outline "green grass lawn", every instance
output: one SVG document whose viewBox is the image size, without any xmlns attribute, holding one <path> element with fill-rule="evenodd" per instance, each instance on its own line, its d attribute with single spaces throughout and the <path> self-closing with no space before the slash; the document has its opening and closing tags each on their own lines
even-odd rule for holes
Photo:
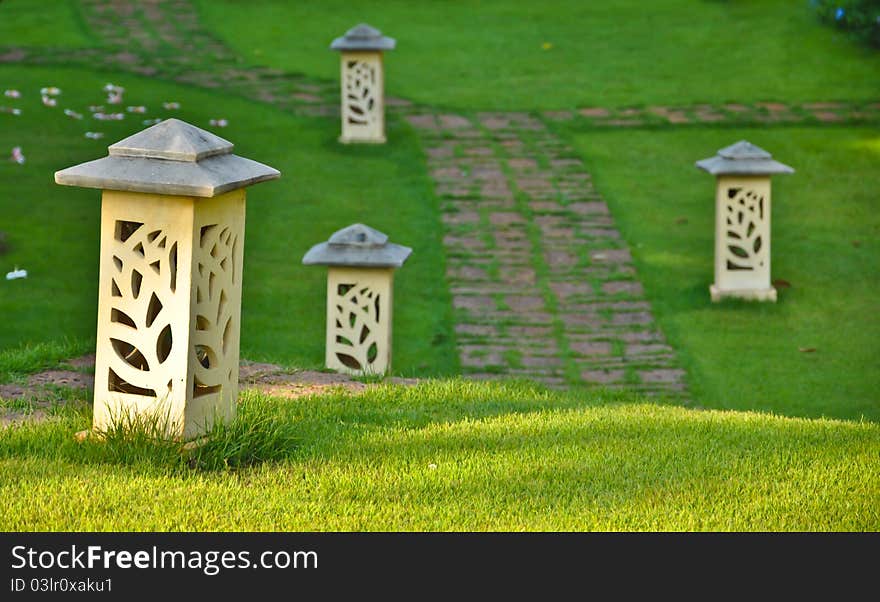
<svg viewBox="0 0 880 602">
<path fill-rule="evenodd" d="M 52 178 L 55 170 L 107 155 L 107 145 L 143 128 L 143 118 L 175 116 L 231 139 L 240 155 L 270 164 L 283 172 L 280 181 L 254 186 L 248 193 L 242 327 L 242 357 L 304 367 L 323 366 L 326 268 L 301 266 L 301 258 L 311 245 L 325 240 L 334 230 L 361 221 L 390 234 L 392 241 L 413 247 L 415 252 L 395 279 L 395 371 L 404 374 L 437 375 L 455 373 L 450 302 L 445 282 L 438 213 L 418 144 L 410 129 L 393 121 L 388 128 L 392 143 L 383 148 L 338 145 L 338 123 L 330 120 L 304 120 L 260 105 L 207 92 L 133 77 L 112 77 L 113 82 L 126 88 L 125 105 L 147 105 L 146 115 L 129 114 L 123 121 L 96 121 L 89 116 L 88 106 L 105 102 L 101 90 L 109 75 L 75 70 L 0 66 L 0 88 L 19 88 L 22 99 L 2 99 L 24 110 L 20 117 L 0 112 L 0 150 L 21 146 L 27 162 L 0 161 L 0 182 L 4 182 L 0 230 L 8 233 L 10 252 L 0 257 L 3 275 L 17 266 L 29 270 L 28 279 L 0 282 L 0 351 L 31 344 L 66 341 L 85 351 L 95 335 L 100 191 L 57 186 Z M 63 89 L 56 108 L 41 106 L 39 88 L 53 85 Z M 0 374 L 21 359 L 0 354 Z M 210 128 L 210 118 L 226 118 L 230 125 L 226 129 Z M 61 114 L 64 107 L 86 115 L 81 122 Z M 160 107 L 165 100 L 182 103 L 179 111 L 165 111 Z M 104 131 L 102 140 L 85 139 L 85 131 Z M 50 357 L 71 350 L 67 345 L 56 352 L 42 348 Z"/>
<path fill-rule="evenodd" d="M 274 66 L 326 79 L 338 79 L 338 55 L 328 49 L 331 40 L 363 20 L 398 40 L 398 49 L 387 54 L 387 92 L 423 103 L 469 110 L 533 110 L 595 105 L 612 106 L 764 101 L 876 100 L 880 89 L 880 57 L 820 23 L 806 0 L 738 0 L 734 2 L 678 0 L 594 2 L 571 0 L 538 3 L 474 0 L 439 2 L 392 0 L 370 7 L 344 0 L 309 3 L 263 0 L 248 2 L 248 20 L 233 17 L 241 7 L 236 0 L 199 0 L 200 13 L 205 22 L 249 62 Z"/>
<path fill-rule="evenodd" d="M 434 379 L 413 388 L 383 386 L 360 395 L 338 393 L 289 401 L 244 393 L 238 421 L 190 456 L 141 436 L 75 443 L 71 435 L 92 423 L 88 392 L 56 391 L 49 397 L 80 401 L 51 409 L 52 421 L 0 429 L 0 531 L 254 531 L 470 530 L 623 531 L 877 531 L 880 527 L 880 322 L 876 318 L 880 285 L 880 218 L 877 213 L 880 137 L 875 129 L 847 127 L 686 128 L 587 131 L 556 124 L 580 153 L 628 242 L 660 325 L 682 361 L 698 411 L 622 393 L 577 390 L 553 393 L 525 384 L 498 385 Z M 98 255 L 99 192 L 54 185 L 54 171 L 106 155 L 106 146 L 144 127 L 144 118 L 176 116 L 232 140 L 238 154 L 278 167 L 283 178 L 249 190 L 242 324 L 242 357 L 306 369 L 323 366 L 326 269 L 300 265 L 305 250 L 347 224 L 365 222 L 415 251 L 395 280 L 394 373 L 421 376 L 453 376 L 458 370 L 437 203 L 414 130 L 394 117 L 388 125 L 389 145 L 340 146 L 337 119 L 299 117 L 221 93 L 136 77 L 77 69 L 0 65 L 0 89 L 21 89 L 19 101 L 0 96 L 0 105 L 23 108 L 21 117 L 0 112 L 0 154 L 20 145 L 28 161 L 23 165 L 0 159 L 0 226 L 12 248 L 0 258 L 0 276 L 17 266 L 29 270 L 28 279 L 0 282 L 0 383 L 94 349 Z M 387 56 L 388 94 L 465 112 L 737 101 L 877 100 L 880 87 L 880 57 L 816 21 L 807 2 L 781 0 L 521 3 L 469 0 L 441 3 L 389 1 L 371 8 L 333 0 L 319 4 L 251 0 L 244 20 L 240 1 L 197 1 L 206 26 L 240 53 L 245 63 L 268 65 L 336 81 L 339 57 L 327 45 L 352 25 L 365 20 L 399 40 L 398 49 Z M 774 178 L 772 276 L 790 282 L 777 304 L 711 303 L 714 180 L 692 164 L 745 137 L 797 169 L 794 175 Z M 10 1 L 0 4 L 0 45 L 76 47 L 96 43 L 83 30 L 75 2 Z M 127 88 L 124 106 L 146 105 L 149 112 L 106 123 L 89 118 L 88 105 L 105 104 L 101 88 L 108 80 Z M 58 108 L 42 107 L 38 90 L 53 85 L 62 89 Z M 31 409 L 29 401 L 0 400 L 0 407 Z M 182 103 L 179 112 L 159 109 L 163 100 Z M 82 122 L 62 115 L 65 107 L 84 114 Z M 226 118 L 229 128 L 211 128 L 211 118 Z M 88 140 L 85 131 L 102 131 L 104 139 Z"/>
<path fill-rule="evenodd" d="M 880 289 L 880 221 L 876 194 L 880 184 L 880 136 L 870 128 L 830 128 L 720 129 L 646 130 L 579 133 L 573 138 L 632 248 L 639 272 L 662 327 L 686 365 L 694 396 L 705 406 L 767 411 L 803 416 L 880 419 L 880 320 L 876 319 Z M 713 279 L 714 225 L 714 178 L 694 167 L 693 163 L 740 139 L 748 139 L 796 169 L 796 174 L 773 178 L 771 278 L 787 280 L 792 287 L 780 290 L 777 304 L 738 302 L 710 303 L 708 288 Z"/>
<path fill-rule="evenodd" d="M 653 403 L 633 403 L 631 398 L 542 391 L 524 387 L 448 381 L 429 382 L 412 389 L 388 386 L 360 395 L 340 394 L 294 400 L 274 400 L 248 394 L 242 403 L 241 418 L 251 436 L 226 441 L 233 458 L 274 455 L 274 460 L 232 470 L 192 469 L 173 452 L 145 453 L 144 448 L 119 442 L 75 444 L 69 434 L 88 425 L 88 410 L 60 410 L 57 422 L 0 431 L 0 530 L 293 531 L 447 530 L 502 531 L 876 531 L 880 526 L 880 469 L 880 428 L 877 424 L 788 418 L 749 412 L 696 411 Z"/>
</svg>

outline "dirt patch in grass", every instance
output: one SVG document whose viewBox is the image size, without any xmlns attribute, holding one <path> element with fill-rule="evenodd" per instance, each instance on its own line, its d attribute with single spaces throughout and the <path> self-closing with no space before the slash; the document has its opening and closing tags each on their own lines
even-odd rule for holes
<svg viewBox="0 0 880 602">
<path fill-rule="evenodd" d="M 42 409 L 52 404 L 65 404 L 65 400 L 46 401 L 54 388 L 83 389 L 93 390 L 94 386 L 94 374 L 85 370 L 94 370 L 94 353 L 69 360 L 65 364 L 83 371 L 61 370 L 49 370 L 31 375 L 25 384 L 10 384 L 0 385 L 0 399 L 30 401 L 36 409 L 30 410 L 14 407 L 0 408 L 0 428 L 27 421 L 45 421 L 50 416 Z M 348 375 L 310 370 L 290 370 L 278 365 L 244 360 L 240 363 L 239 383 L 242 390 L 256 390 L 271 396 L 293 399 L 340 389 L 357 392 L 378 384 L 362 382 Z M 381 382 L 403 385 L 415 385 L 419 379 L 391 377 Z"/>
<path fill-rule="evenodd" d="M 33 410 L 33 411 L 9 409 L 4 409 L 0 411 L 0 429 L 14 425 L 29 421 L 40 422 L 47 420 L 50 416 L 43 410 Z"/>
<path fill-rule="evenodd" d="M 296 398 L 326 392 L 333 389 L 341 389 L 357 392 L 376 385 L 372 383 L 365 383 L 343 374 L 306 370 L 291 372 L 271 372 L 260 375 L 250 382 L 243 381 L 241 385 L 243 389 L 255 389 L 272 396 L 291 398 Z M 388 383 L 403 385 L 412 385 L 417 383 L 419 379 L 410 379 L 395 377 L 386 379 Z"/>
<path fill-rule="evenodd" d="M 88 373 L 64 370 L 50 370 L 31 375 L 28 380 L 28 387 L 31 389 L 40 389 L 49 386 L 63 387 L 81 389 L 94 387 L 94 376 Z"/>
<path fill-rule="evenodd" d="M 18 399 L 24 397 L 28 391 L 25 387 L 18 385 L 0 385 L 0 399 Z"/>
</svg>

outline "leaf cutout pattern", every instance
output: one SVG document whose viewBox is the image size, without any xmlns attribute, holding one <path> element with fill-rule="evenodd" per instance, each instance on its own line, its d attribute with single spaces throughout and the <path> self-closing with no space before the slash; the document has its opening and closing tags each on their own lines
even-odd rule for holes
<svg viewBox="0 0 880 602">
<path fill-rule="evenodd" d="M 726 235 L 724 252 L 727 269 L 738 271 L 752 271 L 764 267 L 766 260 L 766 202 L 764 196 L 753 190 L 743 187 L 729 188 L 724 208 L 726 224 Z"/>
<path fill-rule="evenodd" d="M 378 339 L 380 313 L 381 295 L 367 286 L 356 284 L 340 284 L 336 291 L 336 298 L 332 305 L 334 309 L 334 339 L 332 351 L 343 364 L 351 369 L 369 372 L 378 357 L 378 351 L 381 343 Z"/>
<path fill-rule="evenodd" d="M 348 124 L 362 126 L 370 126 L 376 123 L 378 119 L 377 103 L 377 66 L 370 62 L 358 60 L 349 60 L 346 64 L 344 87 L 345 102 L 343 108 L 344 116 Z"/>
<path fill-rule="evenodd" d="M 194 272 L 194 310 L 196 327 L 193 333 L 191 352 L 194 368 L 193 397 L 219 392 L 229 382 L 229 365 L 233 348 L 228 344 L 235 326 L 235 311 L 231 302 L 235 285 L 237 236 L 229 227 L 222 227 L 217 224 L 208 224 L 200 229 L 198 245 L 194 255 L 194 264 L 198 267 Z"/>
<path fill-rule="evenodd" d="M 166 360 L 171 353 L 173 344 L 169 307 L 175 295 L 177 259 L 162 242 L 166 237 L 160 237 L 161 230 L 145 227 L 144 223 L 118 220 L 115 226 L 115 234 L 111 242 L 112 265 L 111 270 L 109 320 L 105 334 L 107 342 L 113 350 L 109 355 L 109 371 L 108 386 L 110 391 L 160 398 L 168 394 L 168 383 L 174 378 L 174 368 Z"/>
</svg>

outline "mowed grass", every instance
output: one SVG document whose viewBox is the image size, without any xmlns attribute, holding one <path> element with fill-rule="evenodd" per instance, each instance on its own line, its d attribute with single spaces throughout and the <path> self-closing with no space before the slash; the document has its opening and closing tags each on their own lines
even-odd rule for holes
<svg viewBox="0 0 880 602">
<path fill-rule="evenodd" d="M 366 10 L 362 3 L 339 0 L 311 3 L 264 0 L 249 1 L 247 20 L 236 18 L 241 4 L 235 0 L 199 0 L 201 19 L 248 61 L 333 80 L 338 78 L 338 55 L 328 48 L 332 40 L 363 20 L 398 40 L 397 49 L 386 54 L 387 92 L 426 104 L 469 110 L 520 110 L 557 109 L 595 105 L 614 106 L 762 101 L 859 100 L 877 99 L 880 88 L 880 55 L 856 44 L 835 30 L 820 24 L 807 0 L 739 0 L 735 2 L 696 2 L 689 0 L 591 2 L 564 0 L 536 3 L 495 0 L 462 0 L 451 2 L 389 0 Z"/>
<path fill-rule="evenodd" d="M 76 444 L 71 434 L 92 424 L 88 393 L 57 390 L 46 397 L 78 401 L 52 410 L 50 422 L 0 429 L 0 531 L 452 531 L 876 531 L 880 526 L 880 445 L 877 355 L 877 137 L 868 129 L 785 129 L 578 133 L 575 141 L 627 237 L 660 322 L 686 366 L 694 400 L 715 410 L 692 410 L 618 393 L 546 391 L 526 384 L 494 385 L 452 380 L 288 400 L 243 393 L 238 420 L 191 456 L 138 434 Z M 242 334 L 242 356 L 300 367 L 322 366 L 325 270 L 300 266 L 302 253 L 338 228 L 361 220 L 416 250 L 396 279 L 395 372 L 420 375 L 455 373 L 455 357 L 437 210 L 418 143 L 409 128 L 392 119 L 384 147 L 341 147 L 335 119 L 303 120 L 254 103 L 149 80 L 72 70 L 0 67 L 0 89 L 20 88 L 26 97 L 1 103 L 26 109 L 20 118 L 0 112 L 0 153 L 22 145 L 27 164 L 0 161 L 0 230 L 8 232 L 12 250 L 0 258 L 0 274 L 17 266 L 30 271 L 27 280 L 0 281 L 0 379 L 8 380 L 94 347 L 99 192 L 55 186 L 53 171 L 105 155 L 107 145 L 144 127 L 140 119 L 173 115 L 210 130 L 210 118 L 227 118 L 230 126 L 214 131 L 236 143 L 236 152 L 281 169 L 283 178 L 249 191 Z M 574 106 L 772 100 L 876 99 L 879 59 L 815 22 L 807 3 L 690 1 L 523 4 L 490 2 L 420 3 L 387 2 L 367 16 L 361 7 L 333 0 L 320 6 L 255 0 L 242 20 L 240 3 L 199 2 L 205 20 L 249 61 L 336 80 L 339 57 L 327 48 L 331 39 L 364 19 L 400 40 L 387 60 L 389 94 L 462 110 L 570 108 Z M 773 274 L 791 282 L 777 305 L 710 304 L 713 181 L 692 163 L 745 136 L 799 169 L 796 175 L 775 180 Z M 46 3 L 46 31 L 20 26 L 43 19 L 14 1 L 0 3 L 0 18 L 18 5 L 17 20 L 0 22 L 5 44 L 78 46 L 85 43 L 72 3 Z M 106 77 L 127 88 L 125 105 L 147 105 L 149 113 L 116 122 L 89 121 L 87 105 L 102 104 Z M 52 84 L 64 89 L 57 109 L 41 107 L 38 90 Z M 0 401 L 2 407 L 27 411 L 28 401 Z M 180 112 L 160 111 L 161 101 L 181 101 Z M 60 114 L 66 106 L 87 115 L 79 122 Z M 87 129 L 107 134 L 99 142 L 83 138 Z"/>
<path fill-rule="evenodd" d="M 877 313 L 880 294 L 880 218 L 877 191 L 880 186 L 880 137 L 875 129 L 856 128 L 698 129 L 581 133 L 573 138 L 634 253 L 639 273 L 661 326 L 686 366 L 693 395 L 703 406 L 776 412 L 800 416 L 880 420 L 880 321 Z M 741 139 L 748 139 L 798 171 L 793 175 L 773 177 L 771 278 L 785 280 L 791 288 L 779 288 L 779 303 L 710 302 L 708 287 L 713 280 L 715 178 L 695 168 L 694 163 Z"/>
<path fill-rule="evenodd" d="M 95 41 L 87 33 L 82 25 L 76 0 L 10 0 L 2 3 L 0 7 L 0 46 L 73 47 L 83 47 L 94 45 Z"/>
<path fill-rule="evenodd" d="M 295 400 L 268 399 L 251 393 L 243 399 L 240 415 L 246 425 L 273 414 L 269 427 L 251 437 L 252 447 L 274 435 L 275 459 L 233 469 L 192 468 L 168 452 L 138 455 L 129 448 L 103 443 L 74 444 L 69 433 L 88 424 L 87 411 L 61 410 L 55 422 L 0 431 L 0 531 L 72 530 L 199 531 L 543 530 L 547 531 L 874 531 L 880 528 L 880 426 L 873 423 L 798 419 L 749 412 L 701 411 L 647 403 L 618 395 L 553 393 L 523 385 L 497 385 L 454 381 L 424 383 L 412 389 L 386 385 L 359 395 L 341 393 Z M 282 437 L 270 425 L 291 424 Z"/>
<path fill-rule="evenodd" d="M 4 186 L 0 207 L 0 231 L 6 232 L 11 251 L 0 257 L 3 275 L 17 266 L 28 271 L 27 279 L 0 282 L 0 351 L 15 350 L 40 345 L 40 363 L 68 345 L 84 350 L 93 345 L 96 315 L 100 191 L 55 185 L 54 171 L 106 155 L 108 145 L 146 127 L 143 119 L 174 116 L 230 139 L 240 155 L 272 165 L 282 172 L 282 179 L 249 188 L 243 287 L 242 357 L 301 367 L 323 366 L 326 283 L 326 268 L 302 266 L 301 258 L 311 245 L 326 240 L 333 231 L 359 221 L 388 233 L 392 241 L 413 247 L 414 253 L 395 279 L 394 371 L 403 374 L 435 375 L 455 373 L 450 303 L 444 277 L 440 222 L 421 153 L 411 129 L 393 120 L 388 127 L 390 143 L 384 147 L 344 146 L 337 144 L 338 124 L 332 120 L 304 120 L 255 103 L 135 77 L 116 77 L 71 69 L 8 67 L 0 67 L 0 89 L 18 88 L 24 97 L 4 103 L 23 109 L 20 117 L 0 112 L 0 148 L 5 155 L 19 145 L 28 161 L 23 165 L 0 160 L 0 179 Z M 87 106 L 106 103 L 101 89 L 108 79 L 127 88 L 123 105 L 105 105 L 105 112 L 125 111 L 125 106 L 145 105 L 147 114 L 128 113 L 123 121 L 97 121 L 91 117 Z M 47 85 L 62 88 L 57 107 L 43 107 L 38 91 Z M 0 372 L 12 371 L 21 358 L 12 353 L 0 357 Z M 228 128 L 210 127 L 210 119 L 227 118 Z M 85 115 L 81 121 L 63 115 L 64 107 Z M 85 131 L 103 131 L 103 140 L 85 139 Z M 180 102 L 180 111 L 162 110 L 165 101 Z"/>
</svg>

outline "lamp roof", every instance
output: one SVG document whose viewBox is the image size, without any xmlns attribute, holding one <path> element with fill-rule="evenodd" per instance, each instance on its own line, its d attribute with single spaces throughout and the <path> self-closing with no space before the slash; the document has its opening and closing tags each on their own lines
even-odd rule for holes
<svg viewBox="0 0 880 602">
<path fill-rule="evenodd" d="M 357 223 L 337 231 L 332 234 L 327 241 L 313 246 L 302 259 L 304 265 L 317 265 L 367 267 L 401 267 L 412 252 L 411 248 L 389 242 L 387 235 L 366 225 Z"/>
<path fill-rule="evenodd" d="M 346 32 L 344 36 L 334 39 L 331 44 L 330 48 L 334 50 L 392 50 L 396 47 L 396 40 L 392 38 L 382 35 L 381 31 L 365 23 L 361 23 L 350 29 Z"/>
<path fill-rule="evenodd" d="M 794 173 L 794 168 L 774 160 L 769 152 L 745 140 L 742 140 L 734 144 L 719 150 L 715 156 L 695 162 L 695 166 L 714 175 L 764 175 Z"/>
<path fill-rule="evenodd" d="M 211 197 L 236 189 L 280 177 L 280 172 L 272 167 L 232 154 L 234 144 L 214 134 L 172 117 L 109 146 L 107 157 L 73 166 L 55 173 L 55 180 L 57 184 L 93 188 L 172 195 Z"/>
</svg>

